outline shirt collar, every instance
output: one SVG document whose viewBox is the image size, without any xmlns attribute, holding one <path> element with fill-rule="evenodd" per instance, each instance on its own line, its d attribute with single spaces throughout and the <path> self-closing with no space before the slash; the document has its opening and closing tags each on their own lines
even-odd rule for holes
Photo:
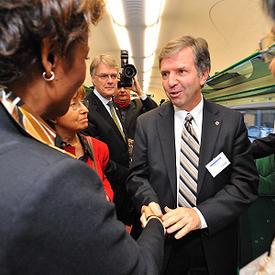
<svg viewBox="0 0 275 275">
<path fill-rule="evenodd" d="M 21 98 L 17 96 L 12 92 L 7 92 L 2 88 L 0 88 L 0 101 L 11 117 L 13 118 L 14 122 L 18 124 L 25 133 L 42 143 L 46 144 L 55 149 L 66 153 L 65 151 L 55 146 L 55 142 L 56 134 L 54 130 L 38 115 L 33 112 L 29 106 L 23 102 Z"/>
<path fill-rule="evenodd" d="M 201 100 L 197 106 L 193 109 L 191 111 L 187 112 L 186 110 L 182 110 L 177 107 L 178 106 L 173 105 L 175 113 L 182 113 L 182 118 L 183 116 L 184 120 L 187 114 L 188 113 L 190 113 L 191 114 L 193 118 L 193 122 L 196 124 L 198 124 L 199 118 L 202 114 L 203 106 L 204 103 L 202 95 L 201 96 Z"/>
<path fill-rule="evenodd" d="M 77 133 L 78 136 L 82 147 L 84 151 L 84 155 L 78 159 L 85 161 L 86 162 L 88 158 L 89 155 L 92 160 L 94 159 L 94 158 L 91 150 L 87 140 L 83 134 L 79 133 Z M 68 148 L 73 147 L 75 152 L 75 148 L 75 147 L 71 145 L 70 144 L 63 141 L 61 137 L 57 134 L 56 133 L 55 146 L 56 146 L 60 148 L 65 150 L 67 152 L 69 151 Z"/>
<path fill-rule="evenodd" d="M 109 101 L 112 101 L 110 100 L 109 100 L 102 96 L 96 89 L 95 87 L 94 89 L 94 93 L 100 100 L 104 105 L 107 105 Z"/>
</svg>

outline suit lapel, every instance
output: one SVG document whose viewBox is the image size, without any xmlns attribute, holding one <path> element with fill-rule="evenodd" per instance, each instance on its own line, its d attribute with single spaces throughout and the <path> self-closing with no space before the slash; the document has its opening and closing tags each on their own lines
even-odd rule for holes
<svg viewBox="0 0 275 275">
<path fill-rule="evenodd" d="M 174 111 L 173 106 L 170 102 L 159 109 L 159 118 L 157 121 L 157 126 L 159 137 L 160 142 L 162 150 L 162 154 L 163 160 L 167 169 L 167 173 L 168 175 L 171 188 L 174 198 L 172 199 L 176 200 L 176 171 L 175 148 L 174 125 Z"/>
<path fill-rule="evenodd" d="M 94 93 L 95 92 L 90 92 L 89 97 L 88 95 L 89 105 L 89 109 L 93 110 L 93 109 L 101 115 L 109 124 L 116 132 L 124 142 L 125 142 L 122 136 L 113 119 L 103 104 L 100 100 Z M 121 118 L 116 106 L 114 106 L 115 108 L 115 110 L 121 122 Z M 124 129 L 123 125 L 122 125 L 124 133 L 125 133 L 125 129 Z"/>
<path fill-rule="evenodd" d="M 200 151 L 199 167 L 198 176 L 198 192 L 197 190 L 198 196 L 201 189 L 204 179 L 206 171 L 205 165 L 209 162 L 214 158 L 213 153 L 222 124 L 222 120 L 219 112 L 214 105 L 205 100 L 204 101 L 203 116 L 202 129 L 202 133 Z"/>
</svg>

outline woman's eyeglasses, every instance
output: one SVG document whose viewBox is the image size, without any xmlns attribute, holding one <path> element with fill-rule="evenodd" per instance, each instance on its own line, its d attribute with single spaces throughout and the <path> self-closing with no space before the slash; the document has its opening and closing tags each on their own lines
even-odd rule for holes
<svg viewBox="0 0 275 275">
<path fill-rule="evenodd" d="M 85 106 L 87 109 L 89 105 L 89 101 L 87 99 L 83 99 L 83 100 L 71 103 L 70 106 L 70 107 L 73 111 L 77 111 L 77 110 L 81 109 L 81 107 Z"/>
</svg>

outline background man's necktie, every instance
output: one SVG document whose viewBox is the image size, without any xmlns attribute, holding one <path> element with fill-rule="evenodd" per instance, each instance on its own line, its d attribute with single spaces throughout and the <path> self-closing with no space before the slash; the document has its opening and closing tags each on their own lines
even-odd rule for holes
<svg viewBox="0 0 275 275">
<path fill-rule="evenodd" d="M 107 104 L 110 108 L 111 114 L 114 121 L 117 127 L 125 142 L 126 142 L 126 139 L 122 129 L 118 120 L 118 118 L 113 105 L 113 101 L 109 101 Z"/>
<path fill-rule="evenodd" d="M 189 112 L 185 119 L 185 123 L 182 132 L 181 140 L 180 163 L 180 178 L 179 183 L 178 202 L 178 206 L 188 207 L 192 207 L 196 206 L 197 185 L 198 173 L 199 156 L 200 146 L 195 132 L 192 126 L 191 122 L 193 118 Z"/>
</svg>

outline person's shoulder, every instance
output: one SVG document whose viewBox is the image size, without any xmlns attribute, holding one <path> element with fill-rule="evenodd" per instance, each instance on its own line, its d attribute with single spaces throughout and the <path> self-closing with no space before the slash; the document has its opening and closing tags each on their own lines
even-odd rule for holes
<svg viewBox="0 0 275 275">
<path fill-rule="evenodd" d="M 99 101 L 99 100 L 95 93 L 94 92 L 94 88 L 93 86 L 89 87 L 84 86 L 84 87 L 86 91 L 85 98 L 89 100 L 89 106 L 92 105 L 93 105 Z"/>
<path fill-rule="evenodd" d="M 132 104 L 142 104 L 141 99 L 139 98 L 133 98 L 135 99 L 131 99 L 129 103 Z"/>
<path fill-rule="evenodd" d="M 95 150 L 99 149 L 97 150 L 108 150 L 108 148 L 107 144 L 102 141 L 100 141 L 100 140 L 93 137 L 88 137 L 91 138 L 94 148 Z M 88 138 L 87 136 L 86 138 Z"/>
<path fill-rule="evenodd" d="M 211 111 L 212 112 L 219 112 L 219 113 L 224 115 L 225 116 L 242 116 L 242 114 L 238 111 L 222 105 L 206 100 L 205 99 L 204 105 L 205 103 L 205 108 Z"/>
<path fill-rule="evenodd" d="M 151 119 L 158 118 L 158 117 L 167 115 L 173 112 L 173 106 L 171 102 L 166 102 L 168 103 L 162 104 L 162 105 L 152 109 L 141 115 L 137 118 L 144 119 Z"/>
<path fill-rule="evenodd" d="M 93 86 L 88 87 L 88 86 L 83 85 L 84 89 L 85 87 L 86 96 L 85 94 L 86 98 L 88 95 L 93 94 L 94 88 Z"/>
<path fill-rule="evenodd" d="M 10 147 L 8 142 L 4 144 L 8 147 L 8 154 L 6 154 L 5 158 L 0 160 L 0 164 L 5 173 L 6 174 L 2 174 L 1 184 L 10 185 L 14 185 L 10 188 L 20 189 L 23 193 L 31 190 L 38 193 L 43 189 L 45 190 L 53 184 L 57 184 L 61 181 L 71 181 L 72 175 L 73 173 L 77 173 L 82 180 L 82 182 L 88 173 L 91 177 L 87 168 L 89 168 L 86 164 L 64 153 L 45 144 L 39 142 L 31 138 L 22 136 L 20 139 L 13 139 L 13 142 Z"/>
<path fill-rule="evenodd" d="M 133 98 L 135 99 L 131 99 L 129 103 L 129 106 L 132 108 L 138 109 L 142 108 L 143 105 L 141 99 L 139 98 Z"/>
</svg>

